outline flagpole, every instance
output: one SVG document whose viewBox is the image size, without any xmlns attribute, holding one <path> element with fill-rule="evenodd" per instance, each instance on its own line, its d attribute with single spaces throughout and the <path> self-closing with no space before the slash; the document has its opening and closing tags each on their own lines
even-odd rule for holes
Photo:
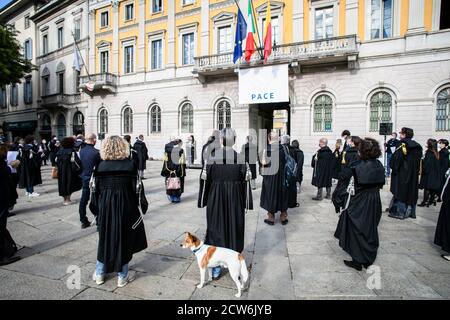
<svg viewBox="0 0 450 320">
<path fill-rule="evenodd" d="M 252 14 L 255 24 L 256 32 L 259 44 L 258 52 L 260 56 L 261 59 L 263 59 L 263 48 L 264 48 L 261 43 L 261 39 L 259 35 L 258 22 L 257 24 L 256 16 L 256 12 L 254 7 L 253 2 L 254 1 L 250 0 L 251 5 L 252 9 Z M 256 45 L 256 42 L 255 43 Z"/>
<path fill-rule="evenodd" d="M 238 10 L 242 12 L 242 11 L 238 2 L 236 1 L 238 0 L 234 0 L 235 3 L 238 8 Z M 256 48 L 258 48 L 258 46 L 254 38 L 253 41 L 255 45 Z M 251 3 L 252 11 L 254 11 L 253 6 L 253 5 L 252 1 L 250 1 Z M 261 53 L 258 49 L 258 53 L 260 56 L 261 59 L 262 57 Z M 254 20 L 255 20 L 255 18 L 253 14 L 252 13 L 253 19 Z M 257 23 L 255 23 L 256 29 L 257 31 Z M 254 21 L 251 21 L 252 25 L 254 22 Z M 258 40 L 259 38 L 258 34 L 257 32 Z"/>
<path fill-rule="evenodd" d="M 82 55 L 81 54 L 81 53 L 76 40 L 74 35 L 73 30 L 71 33 L 74 40 L 74 45 L 75 43 L 76 48 L 80 54 L 79 57 L 80 57 L 82 61 L 87 74 L 89 80 L 91 80 L 91 78 L 85 62 Z"/>
</svg>

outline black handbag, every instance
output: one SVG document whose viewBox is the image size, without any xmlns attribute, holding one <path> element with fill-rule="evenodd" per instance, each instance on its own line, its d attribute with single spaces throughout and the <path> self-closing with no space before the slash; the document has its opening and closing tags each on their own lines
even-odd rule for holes
<svg viewBox="0 0 450 320">
<path fill-rule="evenodd" d="M 89 208 L 91 212 L 94 216 L 97 216 L 99 211 L 98 206 L 98 195 L 96 192 L 96 186 L 95 182 L 94 171 L 91 176 L 89 184 L 90 192 L 90 199 Z"/>
</svg>

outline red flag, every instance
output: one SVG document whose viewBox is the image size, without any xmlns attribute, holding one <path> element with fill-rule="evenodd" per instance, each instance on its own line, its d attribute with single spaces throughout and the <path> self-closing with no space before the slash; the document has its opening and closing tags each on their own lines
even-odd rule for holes
<svg viewBox="0 0 450 320">
<path fill-rule="evenodd" d="M 272 33 L 271 20 L 270 1 L 268 0 L 266 15 L 266 32 L 264 42 L 264 62 L 267 62 L 268 57 L 269 57 L 272 52 Z"/>
<path fill-rule="evenodd" d="M 245 56 L 245 60 L 250 63 L 251 56 L 254 54 L 255 50 L 255 45 L 254 36 L 253 36 L 255 32 L 254 20 L 252 12 L 252 7 L 251 0 L 248 0 L 248 9 L 247 7 L 248 22 L 250 27 L 248 30 L 246 41 Z"/>
</svg>

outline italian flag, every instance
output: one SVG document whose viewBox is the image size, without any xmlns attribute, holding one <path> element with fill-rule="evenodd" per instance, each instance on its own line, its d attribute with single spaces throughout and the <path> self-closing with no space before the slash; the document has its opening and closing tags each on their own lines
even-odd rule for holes
<svg viewBox="0 0 450 320">
<path fill-rule="evenodd" d="M 264 62 L 267 62 L 268 57 L 269 57 L 272 52 L 272 33 L 271 20 L 270 1 L 268 0 L 266 15 L 266 26 L 264 42 Z"/>
<path fill-rule="evenodd" d="M 250 26 L 250 27 L 247 34 L 245 52 L 245 60 L 250 63 L 251 56 L 254 54 L 255 50 L 255 44 L 254 37 L 255 29 L 254 20 L 252 12 L 252 5 L 251 0 L 248 0 L 248 22 Z"/>
</svg>

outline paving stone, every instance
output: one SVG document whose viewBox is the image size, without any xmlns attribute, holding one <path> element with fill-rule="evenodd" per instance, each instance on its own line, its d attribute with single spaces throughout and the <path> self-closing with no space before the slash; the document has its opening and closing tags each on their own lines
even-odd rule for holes
<svg viewBox="0 0 450 320">
<path fill-rule="evenodd" d="M 442 297 L 446 299 L 450 299 L 450 274 L 442 274 L 431 272 L 426 273 L 414 273 L 414 275 L 417 279 L 431 288 L 436 292 Z"/>
<path fill-rule="evenodd" d="M 155 275 L 169 277 L 175 279 L 180 279 L 185 272 L 188 268 L 192 261 L 187 259 L 183 259 L 161 255 L 153 254 L 146 254 L 141 257 L 133 260 L 131 266 L 134 270 L 147 273 L 151 275 Z"/>
<path fill-rule="evenodd" d="M 73 298 L 71 299 L 74 300 L 139 300 L 139 299 L 132 297 L 113 293 L 93 288 L 88 288 Z"/>
</svg>

